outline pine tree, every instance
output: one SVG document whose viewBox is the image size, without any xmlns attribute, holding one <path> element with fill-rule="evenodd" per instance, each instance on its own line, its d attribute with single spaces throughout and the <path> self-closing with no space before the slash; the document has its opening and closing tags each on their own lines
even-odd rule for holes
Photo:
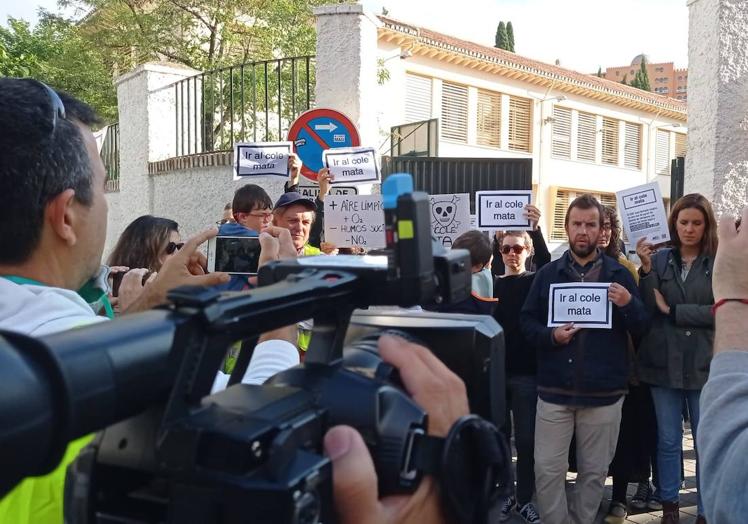
<svg viewBox="0 0 748 524">
<path fill-rule="evenodd" d="M 647 91 L 651 91 L 651 88 L 646 67 L 646 61 L 643 56 L 642 59 L 639 72 L 637 74 L 639 78 L 638 84 L 637 88 Z"/>
<path fill-rule="evenodd" d="M 513 28 L 512 22 L 508 21 L 506 25 L 507 40 L 508 44 L 507 50 L 508 50 L 514 53 L 515 51 L 515 44 Z"/>
<path fill-rule="evenodd" d="M 508 49 L 508 38 L 505 24 L 502 20 L 498 25 L 496 34 L 495 43 L 496 48 L 504 49 Z"/>
<path fill-rule="evenodd" d="M 627 82 L 627 75 L 626 73 L 620 83 L 622 83 L 624 85 L 628 85 Z"/>
<path fill-rule="evenodd" d="M 602 73 L 601 67 L 599 67 L 596 76 L 600 78 L 603 78 L 603 74 Z"/>
</svg>

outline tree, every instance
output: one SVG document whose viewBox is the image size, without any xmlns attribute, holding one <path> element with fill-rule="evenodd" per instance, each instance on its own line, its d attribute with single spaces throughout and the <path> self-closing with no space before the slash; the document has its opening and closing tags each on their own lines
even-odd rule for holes
<svg viewBox="0 0 748 524">
<path fill-rule="evenodd" d="M 630 85 L 639 89 L 647 91 L 651 91 L 651 87 L 649 82 L 648 73 L 646 67 L 646 61 L 643 57 L 639 69 L 636 73 L 635 76 Z"/>
<path fill-rule="evenodd" d="M 599 66 L 598 70 L 596 74 L 597 77 L 602 78 L 603 78 L 602 70 L 600 66 Z"/>
<path fill-rule="evenodd" d="M 9 18 L 8 27 L 0 27 L 0 75 L 23 77 L 32 77 L 79 98 L 90 104 L 107 121 L 116 121 L 117 103 L 111 73 L 98 51 L 80 36 L 75 25 L 70 21 L 42 11 L 38 22 L 32 31 L 29 23 L 24 20 Z"/>
<path fill-rule="evenodd" d="M 624 85 L 628 85 L 627 80 L 627 74 L 625 74 L 620 83 Z"/>
<path fill-rule="evenodd" d="M 501 49 L 508 50 L 509 45 L 507 32 L 505 24 L 502 20 L 498 25 L 496 34 L 495 39 L 495 47 Z"/>
<path fill-rule="evenodd" d="M 513 26 L 511 21 L 507 21 L 506 28 L 508 46 L 506 49 L 514 53 L 515 51 L 515 44 Z"/>
</svg>

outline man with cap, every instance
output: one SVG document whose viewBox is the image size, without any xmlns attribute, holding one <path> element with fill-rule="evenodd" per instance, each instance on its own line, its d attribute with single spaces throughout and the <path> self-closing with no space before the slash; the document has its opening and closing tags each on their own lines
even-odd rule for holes
<svg viewBox="0 0 748 524">
<path fill-rule="evenodd" d="M 317 205 L 310 199 L 303 196 L 297 192 L 286 192 L 278 199 L 273 210 L 273 225 L 289 229 L 295 247 L 299 256 L 310 256 L 323 254 L 320 249 L 309 244 L 309 235 L 316 218 Z"/>
</svg>

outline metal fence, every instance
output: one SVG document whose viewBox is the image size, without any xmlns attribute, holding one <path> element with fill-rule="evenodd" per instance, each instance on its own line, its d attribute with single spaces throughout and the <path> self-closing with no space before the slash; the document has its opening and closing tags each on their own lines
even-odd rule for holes
<svg viewBox="0 0 748 524">
<path fill-rule="evenodd" d="M 119 124 L 115 123 L 106 127 L 104 138 L 100 152 L 100 155 L 106 170 L 106 179 L 105 192 L 115 192 L 119 191 L 120 160 L 119 149 L 120 141 Z"/>
<path fill-rule="evenodd" d="M 382 157 L 382 169 L 383 179 L 394 173 L 409 173 L 413 176 L 415 189 L 433 194 L 470 193 L 471 213 L 475 213 L 474 204 L 476 191 L 487 190 L 532 190 L 532 159 L 475 158 L 427 157 Z"/>
<path fill-rule="evenodd" d="M 176 157 L 207 152 L 232 150 L 234 142 L 249 141 L 270 141 L 283 140 L 290 124 L 300 113 L 312 107 L 315 76 L 315 63 L 313 55 L 248 63 L 207 72 L 182 80 L 174 85 L 175 108 Z"/>
</svg>

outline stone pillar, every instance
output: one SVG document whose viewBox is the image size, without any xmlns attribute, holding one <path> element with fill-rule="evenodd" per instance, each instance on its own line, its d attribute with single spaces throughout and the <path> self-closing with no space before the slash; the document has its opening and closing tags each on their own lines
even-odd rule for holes
<svg viewBox="0 0 748 524">
<path fill-rule="evenodd" d="M 725 0 L 689 0 L 688 149 L 685 168 L 685 193 L 700 192 L 712 201 L 718 214 L 726 212 L 736 214 L 748 201 L 748 33 L 744 30 L 748 25 L 748 3 L 743 1 Z"/>
<path fill-rule="evenodd" d="M 199 72 L 186 67 L 172 64 L 161 64 L 147 63 L 116 79 L 120 130 L 120 193 L 110 200 L 109 225 L 106 252 L 112 247 L 128 222 L 141 215 L 153 213 L 153 184 L 148 169 L 148 163 L 176 156 L 177 133 L 176 116 L 175 83 Z"/>
<path fill-rule="evenodd" d="M 378 147 L 380 139 L 376 115 L 377 99 L 377 28 L 380 22 L 365 12 L 361 4 L 336 4 L 315 8 L 314 13 L 317 18 L 316 106 L 335 109 L 347 115 L 359 129 L 363 146 Z"/>
</svg>

